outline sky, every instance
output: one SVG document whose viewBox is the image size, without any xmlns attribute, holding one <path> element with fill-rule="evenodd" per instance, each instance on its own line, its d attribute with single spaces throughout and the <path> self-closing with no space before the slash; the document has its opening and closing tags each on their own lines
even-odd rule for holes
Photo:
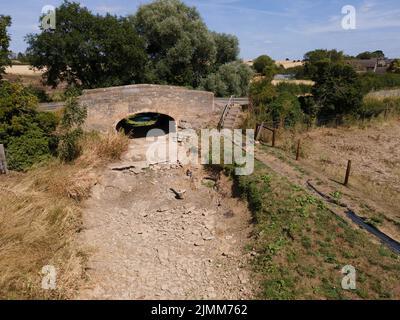
<svg viewBox="0 0 400 320">
<path fill-rule="evenodd" d="M 267 54 L 277 60 L 290 59 L 302 59 L 304 53 L 318 48 L 343 50 L 347 54 L 354 55 L 364 51 L 383 50 L 387 56 L 392 58 L 400 57 L 400 0 L 394 0 L 214 0 L 183 0 L 188 6 L 196 6 L 210 30 L 234 34 L 240 39 L 241 58 L 246 60 L 255 58 L 262 54 Z M 58 6 L 63 0 L 0 0 L 0 14 L 11 15 L 13 22 L 12 26 L 9 30 L 12 39 L 10 49 L 15 52 L 24 52 L 26 48 L 24 38 L 27 33 L 38 32 L 38 21 L 43 6 L 48 5 Z M 122 16 L 132 14 L 137 10 L 138 6 L 152 1 L 145 0 L 83 0 L 77 1 L 95 13 L 104 14 L 108 12 Z M 342 12 L 342 7 L 351 4 L 356 10 L 356 22 L 355 29 L 348 30 L 342 29 L 342 20 L 345 16 Z"/>
</svg>

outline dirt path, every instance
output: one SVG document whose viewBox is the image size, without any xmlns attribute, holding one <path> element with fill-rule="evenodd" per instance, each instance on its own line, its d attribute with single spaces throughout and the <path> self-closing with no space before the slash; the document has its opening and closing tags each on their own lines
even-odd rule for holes
<svg viewBox="0 0 400 320">
<path fill-rule="evenodd" d="M 83 299 L 247 299 L 253 296 L 253 286 L 249 270 L 249 256 L 244 249 L 251 231 L 250 216 L 245 204 L 231 197 L 230 183 L 223 179 L 219 184 L 219 192 L 212 187 L 211 181 L 205 182 L 201 179 L 208 174 L 200 167 L 190 169 L 194 177 L 188 177 L 186 173 L 187 169 L 176 165 L 157 165 L 146 169 L 131 168 L 119 171 L 110 169 L 104 172 L 100 183 L 94 188 L 92 197 L 87 201 L 84 216 L 85 230 L 82 234 L 82 242 L 93 250 L 89 260 L 88 283 L 82 289 L 78 298 Z M 170 189 L 186 190 L 185 199 L 179 201 Z M 142 148 L 132 145 L 128 155 Z"/>
</svg>

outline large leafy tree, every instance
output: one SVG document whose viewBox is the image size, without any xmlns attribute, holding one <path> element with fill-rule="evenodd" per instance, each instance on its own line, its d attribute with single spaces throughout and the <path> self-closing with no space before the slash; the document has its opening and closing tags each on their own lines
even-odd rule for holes
<svg viewBox="0 0 400 320">
<path fill-rule="evenodd" d="M 11 65 L 11 62 L 9 58 L 9 48 L 10 38 L 7 29 L 11 24 L 11 18 L 8 16 L 0 15 L 0 79 L 5 70 L 5 66 Z"/>
<path fill-rule="evenodd" d="M 356 112 L 361 105 L 362 99 L 362 93 L 359 78 L 354 69 L 350 66 L 342 64 L 325 62 L 320 62 L 315 65 L 316 69 L 313 79 L 316 83 L 312 91 L 317 103 L 320 107 L 321 112 L 319 113 L 323 116 L 340 116 Z"/>
<path fill-rule="evenodd" d="M 253 75 L 253 72 L 251 68 L 245 64 L 238 61 L 228 63 L 221 66 L 216 73 L 211 74 L 206 78 L 202 82 L 201 87 L 206 90 L 214 92 L 217 96 L 224 97 L 233 95 L 239 97 L 248 95 L 249 83 Z"/>
<path fill-rule="evenodd" d="M 81 6 L 77 3 L 65 1 L 61 6 L 56 9 L 57 23 L 55 30 L 43 30 L 38 34 L 31 34 L 26 37 L 29 45 L 27 52 L 33 66 L 45 70 L 44 76 L 48 85 L 57 86 L 61 81 L 66 81 L 70 84 L 80 85 L 85 88 L 93 88 L 106 86 L 121 85 L 142 82 L 144 69 L 147 59 L 144 48 L 144 43 L 128 19 L 109 15 L 103 16 L 93 14 L 86 8 Z"/>
<path fill-rule="evenodd" d="M 304 56 L 305 63 L 304 70 L 305 77 L 312 78 L 316 76 L 319 70 L 317 65 L 320 63 L 326 63 L 343 64 L 345 60 L 345 56 L 343 51 L 321 49 L 318 49 L 313 51 L 307 52 Z"/>
<path fill-rule="evenodd" d="M 219 33 L 213 32 L 212 34 L 215 42 L 216 48 L 216 68 L 226 63 L 232 62 L 238 60 L 240 50 L 239 47 L 239 41 L 236 36 L 223 33 Z"/>
<path fill-rule="evenodd" d="M 361 60 L 376 58 L 382 59 L 385 58 L 385 55 L 383 51 L 381 50 L 376 50 L 378 51 L 370 52 L 369 51 L 363 52 L 361 53 L 356 56 L 357 59 L 363 59 Z"/>
<path fill-rule="evenodd" d="M 277 69 L 275 62 L 272 58 L 267 55 L 262 55 L 260 56 L 254 60 L 253 66 L 257 73 L 259 73 L 272 78 L 275 73 L 276 73 Z"/>
<path fill-rule="evenodd" d="M 148 54 L 150 61 L 147 70 L 148 82 L 163 83 L 196 87 L 200 84 L 201 79 L 206 76 L 211 72 L 216 61 L 216 47 L 214 39 L 195 8 L 189 7 L 179 0 L 158 0 L 148 4 L 140 6 L 136 14 L 132 19 L 135 26 L 138 32 L 145 40 Z"/>
</svg>

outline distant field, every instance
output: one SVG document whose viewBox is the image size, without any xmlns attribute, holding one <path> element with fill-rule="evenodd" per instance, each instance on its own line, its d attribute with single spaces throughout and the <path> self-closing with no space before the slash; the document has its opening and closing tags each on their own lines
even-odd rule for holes
<svg viewBox="0 0 400 320">
<path fill-rule="evenodd" d="M 315 84 L 315 82 L 311 80 L 272 80 L 272 84 L 276 86 L 277 85 L 281 83 L 287 83 L 299 85 L 305 85 L 314 86 Z"/>
<path fill-rule="evenodd" d="M 43 73 L 43 71 L 38 71 L 40 70 L 33 69 L 33 67 L 28 65 L 15 65 L 11 67 L 6 67 L 6 71 L 5 69 L 6 74 L 16 75 L 27 76 L 41 76 Z"/>
<path fill-rule="evenodd" d="M 300 61 L 301 62 L 287 61 L 283 60 L 285 61 L 277 61 L 275 62 L 277 66 L 282 65 L 285 69 L 301 66 L 305 65 L 304 64 L 304 62 Z"/>
</svg>

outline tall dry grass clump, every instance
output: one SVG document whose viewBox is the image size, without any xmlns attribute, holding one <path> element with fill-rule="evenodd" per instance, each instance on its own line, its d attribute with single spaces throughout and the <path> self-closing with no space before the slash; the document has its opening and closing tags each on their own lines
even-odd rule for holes
<svg viewBox="0 0 400 320">
<path fill-rule="evenodd" d="M 79 161 L 86 161 L 97 164 L 106 161 L 112 161 L 119 160 L 122 154 L 127 151 L 129 142 L 129 138 L 125 134 L 121 133 L 114 133 L 100 134 L 96 132 L 92 132 L 87 134 L 81 139 L 80 143 L 80 147 L 82 151 L 82 154 Z"/>
<path fill-rule="evenodd" d="M 79 286 L 84 280 L 85 275 L 84 271 L 86 258 L 86 254 L 77 241 L 77 236 L 82 228 L 82 218 L 81 204 L 83 200 L 89 197 L 91 188 L 97 181 L 99 172 L 107 162 L 118 159 L 128 146 L 128 138 L 118 134 L 111 134 L 104 135 L 91 133 L 83 136 L 80 141 L 81 153 L 79 157 L 71 163 L 64 163 L 56 159 L 40 165 L 25 173 L 16 173 L 12 172 L 8 175 L 0 176 L 0 299 L 61 299 L 73 297 Z M 43 290 L 41 285 L 43 277 L 42 268 L 47 265 L 55 266 L 57 273 L 56 290 Z"/>
</svg>

